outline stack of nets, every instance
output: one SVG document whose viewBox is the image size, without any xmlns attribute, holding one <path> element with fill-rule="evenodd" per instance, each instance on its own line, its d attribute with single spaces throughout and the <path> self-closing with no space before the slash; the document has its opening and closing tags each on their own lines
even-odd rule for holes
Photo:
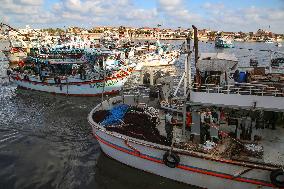
<svg viewBox="0 0 284 189">
<path fill-rule="evenodd" d="M 124 104 L 118 104 L 120 105 L 116 105 L 114 108 L 113 107 L 110 111 L 108 115 L 101 123 L 102 125 L 107 126 L 113 125 L 117 125 L 122 123 L 122 119 L 124 118 L 125 114 L 127 111 L 129 107 L 128 105 Z"/>
<path fill-rule="evenodd" d="M 153 111 L 151 108 L 151 112 L 149 112 L 149 108 L 143 109 L 145 108 L 129 107 L 127 112 L 125 113 L 123 121 L 123 124 L 122 124 L 118 126 L 109 126 L 108 125 L 107 130 L 116 132 L 135 138 L 148 141 L 151 142 L 160 144 L 167 145 L 167 142 L 165 137 L 161 136 L 158 130 L 157 130 L 156 126 L 158 122 L 157 112 Z"/>
</svg>

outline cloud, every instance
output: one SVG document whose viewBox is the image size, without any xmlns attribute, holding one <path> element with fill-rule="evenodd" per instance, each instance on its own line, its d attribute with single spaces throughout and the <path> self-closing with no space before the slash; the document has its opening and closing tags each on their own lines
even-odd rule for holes
<svg viewBox="0 0 284 189">
<path fill-rule="evenodd" d="M 200 7 L 207 9 L 214 10 L 218 9 L 216 10 L 221 10 L 225 8 L 225 5 L 222 3 L 216 3 L 212 4 L 212 3 L 207 2 L 205 3 Z"/>
<path fill-rule="evenodd" d="M 145 19 L 149 20 L 154 19 L 157 15 L 158 14 L 156 9 L 152 9 L 148 10 L 144 9 L 135 9 L 133 10 L 129 10 L 125 15 L 126 18 L 130 20 L 145 20 Z"/>
<path fill-rule="evenodd" d="M 43 0 L 15 0 L 15 3 L 17 3 L 25 5 L 42 5 L 43 4 Z"/>
<path fill-rule="evenodd" d="M 237 9 L 228 8 L 224 6 L 222 10 L 217 11 L 210 4 L 204 4 L 202 7 L 206 9 L 207 13 L 207 18 L 205 18 L 206 21 L 211 28 L 216 30 L 231 31 L 246 31 L 244 32 L 252 31 L 256 31 L 258 28 L 267 29 L 271 26 L 271 28 L 274 32 L 283 33 L 284 29 L 283 21 L 284 19 L 284 11 L 279 8 L 262 8 L 253 6 L 244 8 L 235 8 Z"/>
<path fill-rule="evenodd" d="M 48 11 L 43 8 L 44 1 L 42 0 L 2 0 L 0 10 L 0 15 L 5 15 L 5 20 L 0 20 L 5 22 L 9 22 L 14 26 L 20 26 L 20 27 L 27 24 L 50 24 L 55 23 L 59 21 L 59 18 L 51 12 Z"/>
<path fill-rule="evenodd" d="M 9 22 L 10 24 L 21 27 L 27 24 L 37 27 L 58 27 L 74 25 L 80 26 L 109 25 L 120 26 L 118 25 L 135 26 L 150 26 L 154 27 L 158 24 L 162 24 L 165 27 L 189 27 L 193 24 L 200 28 L 206 28 L 210 27 L 211 29 L 227 31 L 254 31 L 260 28 L 266 29 L 270 24 L 272 31 L 283 33 L 284 29 L 283 21 L 284 19 L 284 3 L 277 7 L 271 8 L 259 6 L 253 6 L 244 8 L 236 7 L 227 7 L 228 4 L 221 0 L 214 3 L 206 2 L 202 4 L 191 0 L 155 0 L 156 4 L 150 6 L 138 6 L 137 1 L 133 0 L 58 0 L 54 1 L 44 0 L 1 0 L 0 13 L 1 21 Z M 284 0 L 274 0 L 277 2 L 284 2 Z"/>
<path fill-rule="evenodd" d="M 53 12 L 58 16 L 63 18 L 67 22 L 71 20 L 74 21 L 84 21 L 87 23 L 94 21 L 104 23 L 104 25 L 111 25 L 109 24 L 120 25 L 125 24 L 127 25 L 132 24 L 134 25 L 138 23 L 142 24 L 148 22 L 148 20 L 154 20 L 157 15 L 157 11 L 155 8 L 151 9 L 147 9 L 139 8 L 135 7 L 131 0 L 65 0 L 58 3 L 53 4 Z"/>
<path fill-rule="evenodd" d="M 189 23 L 194 24 L 196 24 L 201 22 L 201 17 L 197 14 L 193 12 L 192 12 L 185 6 L 186 4 L 184 0 L 158 0 L 158 13 L 164 17 L 163 21 L 164 20 L 167 21 L 168 25 L 174 26 L 178 26 L 182 25 L 188 27 L 190 26 Z"/>
</svg>

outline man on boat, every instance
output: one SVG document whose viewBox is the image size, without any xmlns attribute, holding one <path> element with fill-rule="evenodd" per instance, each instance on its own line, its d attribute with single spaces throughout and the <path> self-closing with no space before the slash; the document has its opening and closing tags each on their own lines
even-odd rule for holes
<svg viewBox="0 0 284 189">
<path fill-rule="evenodd" d="M 211 113 L 209 109 L 210 108 L 206 108 L 201 114 L 201 123 L 200 127 L 201 125 L 200 132 L 200 142 L 202 145 L 205 141 L 210 140 L 211 140 L 210 131 L 210 126 L 213 122 L 212 114 Z"/>
<path fill-rule="evenodd" d="M 175 124 L 175 120 L 174 120 L 172 115 L 168 110 L 165 115 L 165 128 L 167 135 L 167 140 L 170 144 L 172 142 L 173 134 L 172 135 L 173 129 L 173 124 Z"/>
<path fill-rule="evenodd" d="M 192 112 L 188 111 L 186 113 L 186 129 L 189 131 L 191 131 L 192 118 L 191 113 Z"/>
</svg>

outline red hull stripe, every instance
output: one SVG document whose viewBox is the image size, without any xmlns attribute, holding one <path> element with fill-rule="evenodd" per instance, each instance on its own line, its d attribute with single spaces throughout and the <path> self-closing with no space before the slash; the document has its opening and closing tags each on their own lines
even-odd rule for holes
<svg viewBox="0 0 284 189">
<path fill-rule="evenodd" d="M 126 76 L 119 76 L 111 78 L 106 78 L 105 80 L 103 79 L 99 80 L 95 80 L 83 82 L 75 82 L 63 83 L 59 83 L 62 85 L 80 85 L 91 84 L 98 83 L 111 80 L 117 80 L 122 79 L 127 77 L 129 75 L 124 75 Z M 34 83 L 32 84 L 38 85 L 36 84 L 43 85 L 57 85 L 59 84 L 51 83 L 44 82 L 30 81 L 21 79 L 18 77 L 12 76 L 12 79 L 17 80 L 23 82 Z"/>
<path fill-rule="evenodd" d="M 225 179 L 228 179 L 236 181 L 249 183 L 252 184 L 266 186 L 271 187 L 275 187 L 274 185 L 265 181 L 258 180 L 247 178 L 240 177 L 234 178 L 234 176 L 228 174 L 216 172 L 209 170 L 204 169 L 181 164 L 176 167 L 185 170 L 202 174 L 208 175 Z M 94 137 L 99 141 L 103 143 L 108 146 L 120 151 L 124 152 L 131 155 L 154 162 L 158 163 L 163 164 L 163 163 L 162 159 L 155 157 L 150 156 L 140 153 L 138 153 L 134 151 L 117 145 L 107 141 L 99 137 L 98 135 L 94 134 Z"/>
<path fill-rule="evenodd" d="M 103 95 L 101 94 L 103 93 L 91 94 L 72 94 L 60 93 L 50 92 L 38 90 L 32 89 L 26 87 L 20 86 L 18 86 L 19 88 L 27 90 L 37 91 L 51 94 L 58 95 L 67 96 L 82 97 L 93 97 Z M 118 94 L 119 92 L 118 90 L 114 90 L 109 92 L 104 92 L 103 94 L 106 95 L 111 95 Z"/>
</svg>

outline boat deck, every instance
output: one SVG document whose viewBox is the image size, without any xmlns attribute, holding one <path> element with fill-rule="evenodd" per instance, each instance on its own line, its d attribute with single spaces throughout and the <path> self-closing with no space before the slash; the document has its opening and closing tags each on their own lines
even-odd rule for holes
<svg viewBox="0 0 284 189">
<path fill-rule="evenodd" d="M 263 148 L 263 155 L 260 156 L 244 152 L 237 153 L 236 155 L 229 157 L 224 157 L 221 152 L 218 152 L 219 146 L 225 147 L 226 152 L 226 145 L 224 146 L 224 142 L 217 143 L 216 147 L 211 151 L 207 151 L 206 146 L 199 143 L 200 129 L 198 134 L 196 128 L 200 128 L 199 123 L 192 123 L 192 132 L 186 130 L 186 138 L 182 137 L 182 128 L 180 123 L 179 126 L 174 126 L 173 131 L 173 139 L 176 144 L 178 144 L 174 146 L 179 147 L 179 143 L 183 144 L 187 144 L 186 148 L 180 147 L 181 149 L 186 150 L 193 150 L 197 149 L 196 153 L 197 152 L 201 152 L 209 155 L 218 157 L 223 158 L 232 159 L 242 161 L 247 161 L 253 163 L 268 164 L 272 164 L 278 166 L 284 166 L 284 137 L 280 137 L 284 135 L 284 125 L 282 119 L 276 126 L 276 130 L 273 130 L 270 128 L 257 129 L 253 126 L 251 135 L 252 140 L 240 140 L 239 133 L 237 137 L 243 144 L 250 144 L 258 146 Z M 149 106 L 157 108 L 158 106 L 158 99 L 151 100 L 146 96 L 140 96 L 139 100 L 137 100 L 137 95 L 134 99 L 132 95 L 124 96 L 122 103 L 134 106 L 143 104 Z M 158 131 L 161 136 L 166 137 L 167 135 L 165 129 L 165 109 L 159 109 L 159 114 L 160 122 L 156 126 Z M 220 126 L 220 130 L 227 132 L 227 133 L 234 132 L 236 127 L 231 127 L 226 123 Z M 181 122 L 182 118 L 181 114 L 173 113 L 173 118 Z M 258 141 L 253 141 L 254 135 L 257 135 L 261 137 Z M 190 139 L 191 134 L 198 136 L 193 140 Z M 214 131 L 210 130 L 210 132 L 214 132 L 216 134 L 215 137 L 219 137 L 216 133 L 219 131 L 213 129 Z M 238 128 L 238 134 L 240 131 Z M 231 145 L 229 144 L 227 147 Z"/>
<path fill-rule="evenodd" d="M 261 133 L 262 137 L 262 140 L 260 141 L 260 145 L 262 145 L 264 149 L 263 160 L 266 163 L 270 163 L 279 165 L 284 166 L 284 126 L 280 126 L 276 128 L 276 130 L 267 129 L 267 128 L 262 130 L 264 131 Z"/>
<path fill-rule="evenodd" d="M 261 82 L 255 81 L 251 83 L 236 83 L 220 86 L 221 85 L 211 84 L 206 84 L 202 85 L 199 87 L 194 86 L 193 90 L 197 92 L 215 93 L 232 94 L 247 95 L 264 96 L 268 96 L 283 97 L 284 95 L 284 82 L 283 84 L 284 79 L 283 76 L 278 76 L 280 77 L 276 79 L 282 81 L 280 82 Z"/>
</svg>

